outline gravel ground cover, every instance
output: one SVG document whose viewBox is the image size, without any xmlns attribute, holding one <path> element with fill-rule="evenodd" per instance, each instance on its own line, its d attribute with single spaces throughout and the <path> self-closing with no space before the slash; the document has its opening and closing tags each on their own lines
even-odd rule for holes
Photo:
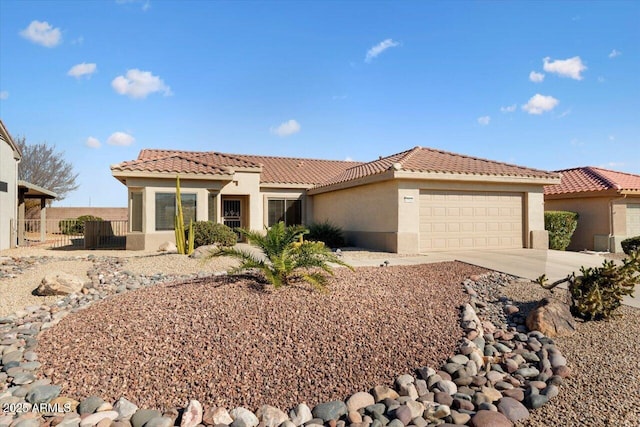
<svg viewBox="0 0 640 427">
<path fill-rule="evenodd" d="M 620 317 L 610 321 L 588 322 L 579 323 L 577 332 L 570 337 L 554 339 L 568 361 L 574 375 L 561 386 L 560 396 L 538 410 L 531 412 L 531 417 L 520 425 L 541 427 L 555 425 L 570 426 L 623 426 L 636 427 L 640 425 L 640 372 L 637 368 L 637 363 L 640 358 L 640 310 L 623 305 L 619 310 Z M 513 281 L 502 289 L 504 295 L 513 300 L 525 313 L 534 306 L 536 302 L 545 297 L 550 296 L 567 300 L 568 292 L 558 289 L 552 293 L 531 282 Z"/>
<path fill-rule="evenodd" d="M 462 331 L 459 325 L 459 306 L 468 300 L 459 284 L 467 276 L 484 273 L 483 269 L 460 263 L 443 263 L 408 267 L 360 268 L 355 274 L 345 269 L 338 270 L 326 295 L 301 285 L 273 292 L 255 285 L 253 280 L 224 277 L 194 280 L 181 283 L 155 285 L 96 303 L 86 309 L 65 317 L 57 326 L 42 333 L 39 339 L 39 358 L 44 370 L 53 369 L 52 381 L 63 386 L 63 394 L 83 398 L 96 394 L 114 401 L 122 395 L 142 407 L 163 409 L 186 405 L 189 399 L 197 399 L 204 404 L 231 407 L 242 405 L 254 410 L 264 403 L 285 409 L 303 401 L 312 405 L 321 401 L 341 399 L 358 390 L 368 390 L 376 384 L 390 384 L 399 373 L 410 373 L 422 365 L 437 366 L 452 355 Z"/>
</svg>

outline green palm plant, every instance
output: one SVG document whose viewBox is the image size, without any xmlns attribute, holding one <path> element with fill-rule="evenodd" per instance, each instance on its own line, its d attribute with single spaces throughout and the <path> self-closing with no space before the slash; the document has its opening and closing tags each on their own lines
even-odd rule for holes
<svg viewBox="0 0 640 427">
<path fill-rule="evenodd" d="M 335 264 L 347 267 L 353 271 L 352 267 L 340 259 L 321 242 L 304 241 L 303 236 L 309 232 L 304 226 L 286 226 L 282 221 L 266 230 L 266 234 L 243 229 L 238 230 L 252 246 L 256 247 L 259 251 L 254 251 L 239 249 L 235 247 L 223 247 L 210 254 L 209 257 L 228 256 L 239 259 L 241 264 L 228 272 L 234 274 L 253 269 L 259 270 L 272 285 L 277 289 L 299 280 L 306 281 L 318 290 L 325 291 L 327 283 L 326 273 L 333 275 L 333 270 L 330 264 Z"/>
</svg>

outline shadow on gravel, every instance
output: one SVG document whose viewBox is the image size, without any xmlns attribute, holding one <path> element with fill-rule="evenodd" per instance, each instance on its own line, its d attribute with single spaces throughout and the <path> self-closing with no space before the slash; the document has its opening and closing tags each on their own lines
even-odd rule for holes
<svg viewBox="0 0 640 427">
<path fill-rule="evenodd" d="M 203 285 L 210 286 L 214 288 L 218 288 L 233 284 L 245 284 L 250 291 L 258 293 L 270 293 L 271 291 L 267 288 L 268 284 L 261 276 L 249 274 L 239 274 L 237 275 L 213 275 L 205 277 L 195 278 L 174 283 L 167 286 L 169 288 L 176 288 L 187 285 Z"/>
</svg>

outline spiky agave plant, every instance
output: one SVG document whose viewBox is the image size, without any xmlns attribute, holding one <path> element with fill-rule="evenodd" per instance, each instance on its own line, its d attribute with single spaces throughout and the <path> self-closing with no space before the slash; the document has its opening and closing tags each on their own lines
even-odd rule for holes
<svg viewBox="0 0 640 427">
<path fill-rule="evenodd" d="M 327 277 L 325 273 L 333 275 L 333 270 L 330 264 L 337 264 L 353 270 L 351 266 L 341 260 L 321 242 L 304 241 L 303 236 L 309 232 L 304 226 L 286 226 L 282 221 L 266 230 L 265 234 L 243 229 L 238 230 L 258 251 L 243 250 L 235 247 L 227 248 L 221 248 L 209 255 L 209 257 L 222 256 L 229 256 L 239 259 L 241 264 L 228 272 L 233 274 L 253 269 L 259 270 L 272 285 L 277 289 L 299 280 L 306 281 L 319 291 L 326 291 Z"/>
</svg>

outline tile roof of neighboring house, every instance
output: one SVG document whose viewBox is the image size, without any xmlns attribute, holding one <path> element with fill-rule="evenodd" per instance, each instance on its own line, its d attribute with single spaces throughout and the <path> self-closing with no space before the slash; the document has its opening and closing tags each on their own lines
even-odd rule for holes
<svg viewBox="0 0 640 427">
<path fill-rule="evenodd" d="M 452 173 L 478 175 L 518 176 L 540 178 L 550 178 L 559 177 L 555 173 L 494 161 L 428 148 L 415 147 L 409 150 L 405 151 L 352 167 L 340 175 L 322 184 L 324 186 L 345 182 L 382 173 L 388 170 L 398 168 L 405 171 L 420 172 Z"/>
<path fill-rule="evenodd" d="M 210 174 L 229 174 L 229 170 L 223 167 L 206 163 L 196 157 L 185 156 L 184 154 L 170 154 L 163 157 L 151 158 L 124 162 L 112 166 L 113 171 L 151 172 L 171 173 Z"/>
<path fill-rule="evenodd" d="M 594 192 L 612 190 L 622 191 L 627 190 L 635 190 L 640 191 L 640 175 L 618 172 L 596 167 L 581 167 L 557 171 L 563 176 L 559 185 L 544 186 L 544 195 L 567 194 L 573 193 Z"/>
</svg>

